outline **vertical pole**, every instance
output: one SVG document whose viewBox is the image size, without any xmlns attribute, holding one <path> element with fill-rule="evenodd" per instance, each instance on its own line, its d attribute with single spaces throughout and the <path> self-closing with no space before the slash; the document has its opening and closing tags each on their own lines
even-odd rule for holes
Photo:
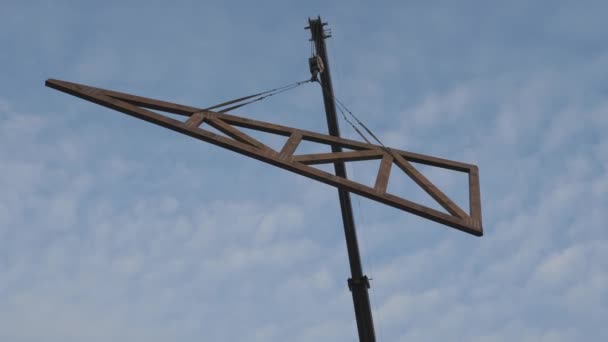
<svg viewBox="0 0 608 342">
<path fill-rule="evenodd" d="M 348 286 L 352 294 L 359 337 L 359 342 L 376 342 L 368 290 L 370 286 L 368 277 L 364 275 L 362 269 L 350 195 L 348 191 L 338 188 L 339 197 L 351 274 L 351 278 L 348 279 Z M 340 133 L 337 119 L 335 103 L 325 42 L 325 38 L 329 37 L 323 28 L 326 24 L 319 17 L 315 19 L 309 19 L 309 27 L 311 34 L 311 40 L 314 42 L 317 56 L 321 58 L 325 69 L 319 75 L 322 89 L 329 134 L 333 136 L 339 137 Z M 344 162 L 335 162 L 334 166 L 336 175 L 343 178 L 347 178 Z M 341 152 L 342 148 L 338 146 L 332 146 L 332 152 Z"/>
</svg>

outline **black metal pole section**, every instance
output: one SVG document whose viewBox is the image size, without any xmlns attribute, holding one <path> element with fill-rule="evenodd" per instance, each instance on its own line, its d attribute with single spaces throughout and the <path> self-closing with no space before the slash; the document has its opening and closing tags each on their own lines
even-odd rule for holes
<svg viewBox="0 0 608 342">
<path fill-rule="evenodd" d="M 347 248 L 351 272 L 351 276 L 348 280 L 348 285 L 352 294 L 357 325 L 360 342 L 376 342 L 368 290 L 370 286 L 368 277 L 363 274 L 358 245 L 351 201 L 349 192 L 342 189 L 338 190 Z M 335 103 L 325 42 L 325 38 L 329 37 L 323 27 L 328 24 L 322 22 L 320 16 L 316 19 L 310 19 L 308 28 L 311 32 L 311 39 L 314 43 L 316 54 L 322 61 L 322 66 L 318 66 L 320 79 L 323 95 L 329 134 L 336 137 L 340 135 Z M 347 178 L 344 162 L 335 162 L 334 165 L 336 176 Z M 342 148 L 338 146 L 332 146 L 332 152 L 341 152 Z"/>
</svg>

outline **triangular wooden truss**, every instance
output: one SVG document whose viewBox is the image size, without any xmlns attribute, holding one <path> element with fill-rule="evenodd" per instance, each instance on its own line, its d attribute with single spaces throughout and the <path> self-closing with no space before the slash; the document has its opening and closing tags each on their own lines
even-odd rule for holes
<svg viewBox="0 0 608 342">
<path fill-rule="evenodd" d="M 482 236 L 481 209 L 478 166 L 473 165 L 336 137 L 231 115 L 88 86 L 59 80 L 50 79 L 44 84 L 52 88 L 198 139 L 256 159 L 339 188 L 477 236 Z M 470 213 L 466 213 L 434 185 L 411 164 L 412 162 L 468 173 L 469 177 L 469 203 Z M 309 165 L 326 163 L 368 160 L 381 160 L 374 188 L 318 169 Z M 386 192 L 391 169 L 394 164 L 404 172 L 447 211 L 446 213 L 427 207 Z M 289 137 L 280 151 L 273 149 L 240 130 L 239 127 Z M 353 151 L 333 153 L 305 154 L 295 154 L 298 145 L 303 140 L 331 146 L 339 146 Z M 150 110 L 182 115 L 188 118 L 184 121 L 177 120 Z M 200 127 L 203 123 L 211 126 L 227 136 L 219 135 Z"/>
</svg>

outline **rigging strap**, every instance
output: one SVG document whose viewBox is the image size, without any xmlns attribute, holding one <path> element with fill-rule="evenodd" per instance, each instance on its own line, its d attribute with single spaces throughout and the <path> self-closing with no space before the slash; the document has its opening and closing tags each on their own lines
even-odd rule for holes
<svg viewBox="0 0 608 342">
<path fill-rule="evenodd" d="M 320 84 L 324 92 L 325 90 L 318 78 L 313 76 L 311 79 L 304 80 L 251 95 L 245 96 L 208 107 L 204 110 L 209 110 L 216 109 L 232 105 L 232 106 L 219 110 L 220 113 L 224 113 L 267 98 L 280 93 L 293 89 L 310 82 L 316 82 Z M 332 96 L 332 99 L 343 118 L 356 132 L 363 140 L 369 144 L 371 144 L 370 140 L 366 137 L 356 125 L 346 116 L 345 112 L 347 112 L 356 122 L 362 128 L 380 145 L 386 150 L 385 146 L 376 135 L 353 114 L 336 96 Z"/>
<path fill-rule="evenodd" d="M 347 111 L 356 121 L 368 134 L 370 134 L 373 139 L 386 150 L 387 149 L 385 145 L 381 142 L 379 138 L 376 137 L 373 132 L 350 111 L 338 98 L 334 97 L 335 101 Z"/>
<path fill-rule="evenodd" d="M 262 92 L 247 96 L 242 97 L 228 101 L 205 108 L 205 110 L 209 110 L 221 108 L 230 105 L 237 104 L 235 105 L 221 110 L 218 112 L 224 113 L 234 109 L 239 108 L 248 104 L 262 100 L 266 98 L 298 87 L 303 84 L 310 82 L 310 80 L 304 80 L 287 85 L 279 87 Z"/>
<path fill-rule="evenodd" d="M 362 127 L 378 144 L 382 146 L 384 150 L 388 150 L 386 147 L 375 134 L 354 115 L 334 94 L 334 96 L 330 96 L 336 105 L 336 106 L 343 118 L 358 134 L 363 140 L 369 144 L 372 144 L 368 138 L 364 135 L 350 119 L 346 116 L 345 111 L 356 121 L 358 125 Z M 320 84 L 323 91 L 325 92 L 325 88 L 324 88 L 321 83 L 317 78 L 312 80 Z"/>
</svg>

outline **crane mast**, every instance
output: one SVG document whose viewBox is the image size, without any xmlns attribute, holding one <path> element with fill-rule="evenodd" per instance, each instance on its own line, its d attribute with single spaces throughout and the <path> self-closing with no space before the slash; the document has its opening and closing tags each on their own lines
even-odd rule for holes
<svg viewBox="0 0 608 342">
<path fill-rule="evenodd" d="M 350 194 L 347 190 L 338 188 L 338 194 L 349 262 L 350 266 L 351 276 L 348 280 L 348 287 L 351 291 L 360 342 L 376 342 L 371 308 L 368 290 L 370 286 L 368 277 L 363 273 Z M 330 36 L 323 27 L 327 25 L 319 17 L 315 19 L 310 19 L 308 28 L 311 33 L 311 39 L 314 44 L 316 56 L 311 57 L 313 61 L 320 59 L 321 63 L 318 69 L 320 79 L 329 135 L 340 138 L 340 131 L 336 111 L 336 107 L 325 40 Z M 336 176 L 347 179 L 347 172 L 343 161 L 334 162 L 334 167 Z M 342 146 L 331 146 L 332 153 L 342 153 Z"/>
</svg>

